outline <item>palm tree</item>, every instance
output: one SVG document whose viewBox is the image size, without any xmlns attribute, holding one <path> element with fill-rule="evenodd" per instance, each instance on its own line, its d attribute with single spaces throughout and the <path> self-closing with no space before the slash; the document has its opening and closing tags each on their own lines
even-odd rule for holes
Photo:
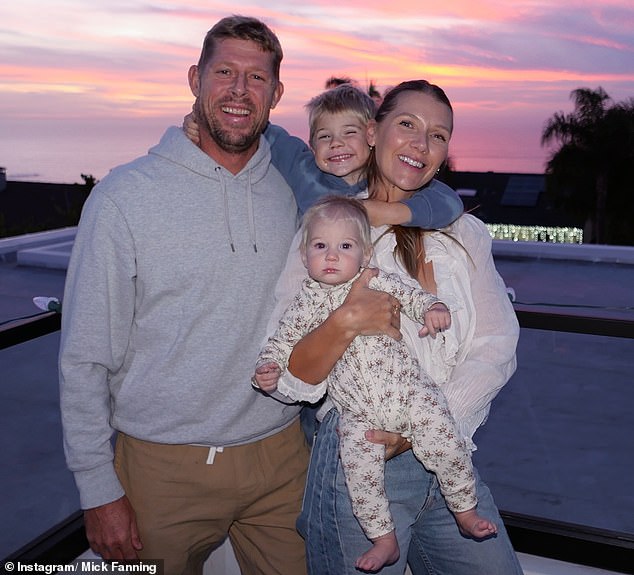
<svg viewBox="0 0 634 575">
<path fill-rule="evenodd" d="M 98 180 L 91 174 L 83 174 L 82 172 L 81 177 L 84 183 L 83 184 L 84 188 L 88 191 L 92 190 L 92 189 L 98 182 Z"/>
<path fill-rule="evenodd" d="M 552 195 L 556 204 L 585 220 L 584 235 L 590 242 L 634 244 L 634 234 L 631 229 L 631 220 L 634 209 L 633 194 L 631 190 L 634 179 L 634 99 L 615 104 L 601 86 L 595 90 L 580 88 L 570 92 L 576 109 L 571 114 L 557 113 L 546 122 L 541 139 L 542 146 L 557 140 L 561 145 L 551 156 L 546 168 L 548 192 Z"/>
<path fill-rule="evenodd" d="M 367 88 L 367 92 L 370 97 L 375 101 L 377 108 L 382 104 L 383 97 L 379 91 L 373 80 L 371 80 Z"/>
</svg>

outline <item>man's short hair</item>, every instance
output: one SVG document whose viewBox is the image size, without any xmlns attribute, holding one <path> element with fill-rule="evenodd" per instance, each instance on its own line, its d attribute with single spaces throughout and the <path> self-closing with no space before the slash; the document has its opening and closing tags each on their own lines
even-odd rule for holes
<svg viewBox="0 0 634 575">
<path fill-rule="evenodd" d="M 237 39 L 250 41 L 256 43 L 262 51 L 273 54 L 273 69 L 276 81 L 279 81 L 280 64 L 283 58 L 283 52 L 279 40 L 273 31 L 265 24 L 256 18 L 237 15 L 233 15 L 220 20 L 208 31 L 204 40 L 197 67 L 202 71 L 213 55 L 216 41 L 227 39 Z"/>
</svg>

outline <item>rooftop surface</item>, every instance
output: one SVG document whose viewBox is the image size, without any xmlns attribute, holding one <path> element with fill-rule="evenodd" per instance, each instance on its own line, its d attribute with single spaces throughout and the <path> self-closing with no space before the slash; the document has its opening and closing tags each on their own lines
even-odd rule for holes
<svg viewBox="0 0 634 575">
<path fill-rule="evenodd" d="M 495 400 L 489 422 L 477 433 L 475 461 L 502 509 L 603 528 L 634 533 L 634 496 L 631 487 L 634 465 L 632 442 L 634 425 L 630 410 L 634 397 L 634 340 L 523 330 L 518 351 L 519 370 Z M 58 334 L 54 334 L 3 351 L 0 355 L 0 419 L 3 423 L 0 448 L 8 465 L 0 467 L 0 506 L 10 520 L 4 522 L 0 538 L 0 557 L 8 554 L 79 508 L 71 475 L 65 468 L 61 444 L 56 365 Z M 634 320 L 634 264 L 586 260 L 578 261 L 530 256 L 524 248 L 509 253 L 508 245 L 496 242 L 496 264 L 507 285 L 514 289 L 516 302 L 544 311 L 561 311 Z M 31 299 L 36 296 L 62 297 L 66 270 L 20 265 L 6 254 L 0 262 L 0 322 L 39 313 Z"/>
</svg>

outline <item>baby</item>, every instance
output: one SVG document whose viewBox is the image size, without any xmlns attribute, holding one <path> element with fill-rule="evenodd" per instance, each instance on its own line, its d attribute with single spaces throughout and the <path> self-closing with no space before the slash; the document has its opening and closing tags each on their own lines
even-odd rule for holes
<svg viewBox="0 0 634 575">
<path fill-rule="evenodd" d="M 463 534 L 478 539 L 497 533 L 496 525 L 477 514 L 474 476 L 469 452 L 456 427 L 441 391 L 421 368 L 405 343 L 385 336 L 357 336 L 327 377 L 327 391 L 340 414 L 340 455 L 354 513 L 373 546 L 356 560 L 356 568 L 374 572 L 398 559 L 400 552 L 384 487 L 384 446 L 368 442 L 364 435 L 367 430 L 378 429 L 400 433 L 410 440 L 415 454 L 428 470 L 436 473 L 442 492 Z M 369 264 L 372 253 L 369 221 L 364 207 L 357 199 L 331 197 L 322 200 L 307 211 L 303 220 L 300 253 L 309 276 L 281 319 L 278 329 L 261 351 L 255 370 L 254 385 L 267 393 L 274 392 L 295 344 L 325 320 L 331 312 L 341 305 L 361 270 Z M 450 327 L 450 313 L 446 306 L 431 294 L 403 283 L 398 276 L 379 271 L 369 287 L 390 293 L 401 303 L 393 311 L 398 314 L 400 309 L 413 320 L 423 324 L 420 334 L 435 337 L 436 333 Z"/>
</svg>

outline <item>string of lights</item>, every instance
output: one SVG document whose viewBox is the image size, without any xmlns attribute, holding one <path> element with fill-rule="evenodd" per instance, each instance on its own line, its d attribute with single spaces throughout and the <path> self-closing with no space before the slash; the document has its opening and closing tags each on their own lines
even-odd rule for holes
<svg viewBox="0 0 634 575">
<path fill-rule="evenodd" d="M 539 226 L 532 226 L 509 224 L 486 224 L 487 227 L 493 239 L 513 241 L 527 241 L 551 243 L 568 243 L 579 244 L 583 243 L 583 230 L 579 228 L 571 227 Z"/>
</svg>

